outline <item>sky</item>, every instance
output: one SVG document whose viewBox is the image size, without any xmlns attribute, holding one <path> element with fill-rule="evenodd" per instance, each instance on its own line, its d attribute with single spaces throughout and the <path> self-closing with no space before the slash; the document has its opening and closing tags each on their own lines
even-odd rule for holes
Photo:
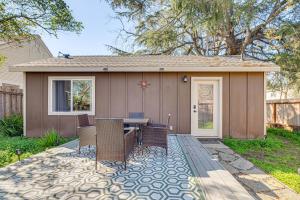
<svg viewBox="0 0 300 200">
<path fill-rule="evenodd" d="M 113 18 L 115 16 L 113 11 L 107 3 L 103 0 L 66 0 L 66 2 L 70 7 L 75 18 L 83 23 L 84 27 L 83 31 L 78 35 L 75 33 L 65 32 L 61 32 L 58 34 L 58 38 L 51 36 L 46 33 L 42 33 L 41 36 L 43 40 L 53 55 L 53 56 L 57 56 L 59 51 L 73 55 L 109 55 L 112 53 L 106 48 L 105 44 L 113 45 L 114 46 L 118 45 L 117 39 L 119 32 L 121 26 L 119 21 Z"/>
</svg>

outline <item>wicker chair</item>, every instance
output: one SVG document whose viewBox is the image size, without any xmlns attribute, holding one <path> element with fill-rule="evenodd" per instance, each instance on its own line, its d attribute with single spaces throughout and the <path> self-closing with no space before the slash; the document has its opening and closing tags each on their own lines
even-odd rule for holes
<svg viewBox="0 0 300 200">
<path fill-rule="evenodd" d="M 168 125 L 161 124 L 155 123 L 149 123 L 149 125 L 143 128 L 142 142 L 143 146 L 143 147 L 156 146 L 160 147 L 165 148 L 166 152 L 167 155 L 168 153 L 168 136 L 171 113 L 168 116 Z"/>
<path fill-rule="evenodd" d="M 167 146 L 168 148 L 167 141 L 167 137 L 169 129 L 166 127 L 160 126 L 162 127 L 154 126 L 147 126 L 143 128 L 142 143 L 143 147 L 156 146 L 160 147 L 165 148 L 167 155 Z"/>
<path fill-rule="evenodd" d="M 82 115 L 78 115 L 77 117 L 79 126 L 77 129 L 78 134 L 79 138 L 79 154 L 80 152 L 80 148 L 83 146 L 89 145 L 90 148 L 90 145 L 96 145 L 96 127 L 92 125 L 89 121 L 87 113 Z"/>
<path fill-rule="evenodd" d="M 134 148 L 135 140 L 135 132 L 134 128 L 128 130 L 124 133 L 123 119 L 96 119 L 96 128 L 97 132 L 96 139 L 96 170 L 97 168 L 97 162 L 98 160 L 121 161 L 125 163 L 125 170 L 126 168 L 126 161 Z"/>
</svg>

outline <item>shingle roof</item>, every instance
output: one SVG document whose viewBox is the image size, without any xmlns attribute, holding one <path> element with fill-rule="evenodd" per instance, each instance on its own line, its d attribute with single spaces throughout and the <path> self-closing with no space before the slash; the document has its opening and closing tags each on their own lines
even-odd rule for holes
<svg viewBox="0 0 300 200">
<path fill-rule="evenodd" d="M 269 62 L 265 62 L 247 58 L 246 60 L 242 61 L 239 56 L 219 56 L 215 57 L 193 56 L 179 56 L 157 55 L 140 55 L 138 56 L 72 56 L 69 58 L 62 57 L 45 59 L 22 64 L 15 65 L 10 67 L 10 71 L 278 71 L 279 67 L 273 63 Z"/>
</svg>

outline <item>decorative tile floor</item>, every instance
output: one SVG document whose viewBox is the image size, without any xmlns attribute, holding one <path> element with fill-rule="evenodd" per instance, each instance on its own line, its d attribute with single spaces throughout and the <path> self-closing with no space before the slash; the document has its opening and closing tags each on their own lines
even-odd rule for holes
<svg viewBox="0 0 300 200">
<path fill-rule="evenodd" d="M 175 136 L 172 134 L 169 138 L 169 149 L 167 157 L 164 149 L 153 147 L 145 150 L 143 156 L 137 152 L 131 155 L 127 166 L 127 171 L 123 169 L 123 163 L 119 162 L 100 162 L 96 171 L 95 169 L 95 149 L 82 148 L 81 154 L 78 154 L 77 147 L 78 141 L 71 142 L 66 145 L 48 150 L 22 162 L 0 169 L 0 199 L 204 199 L 204 193 L 201 187 L 197 184 L 187 163 Z"/>
</svg>

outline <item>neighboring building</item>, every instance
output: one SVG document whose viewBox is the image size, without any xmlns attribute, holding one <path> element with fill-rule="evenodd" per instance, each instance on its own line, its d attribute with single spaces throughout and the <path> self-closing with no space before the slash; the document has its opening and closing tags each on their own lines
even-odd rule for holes
<svg viewBox="0 0 300 200">
<path fill-rule="evenodd" d="M 54 128 L 65 136 L 75 135 L 77 124 L 76 115 L 84 113 L 90 114 L 91 118 L 116 117 L 122 118 L 127 117 L 129 112 L 144 112 L 146 117 L 157 123 L 167 123 L 168 113 L 172 114 L 170 123 L 175 133 L 188 133 L 197 137 L 212 138 L 221 138 L 230 136 L 236 138 L 261 138 L 265 136 L 266 108 L 265 96 L 266 92 L 266 72 L 273 71 L 279 71 L 280 67 L 272 63 L 258 61 L 251 59 L 243 61 L 238 57 L 166 56 L 77 56 L 66 58 L 51 58 L 12 66 L 10 70 L 16 72 L 22 72 L 26 73 L 25 104 L 25 125 L 24 129 L 27 136 L 39 136 L 47 130 Z"/>
<path fill-rule="evenodd" d="M 5 61 L 0 67 L 0 86 L 3 84 L 16 85 L 22 88 L 23 86 L 23 73 L 19 72 L 9 72 L 7 67 L 16 64 L 38 60 L 48 58 L 53 56 L 47 47 L 41 39 L 39 35 L 34 40 L 30 41 L 24 41 L 19 44 L 0 41 L 0 55 L 7 57 Z"/>
</svg>

